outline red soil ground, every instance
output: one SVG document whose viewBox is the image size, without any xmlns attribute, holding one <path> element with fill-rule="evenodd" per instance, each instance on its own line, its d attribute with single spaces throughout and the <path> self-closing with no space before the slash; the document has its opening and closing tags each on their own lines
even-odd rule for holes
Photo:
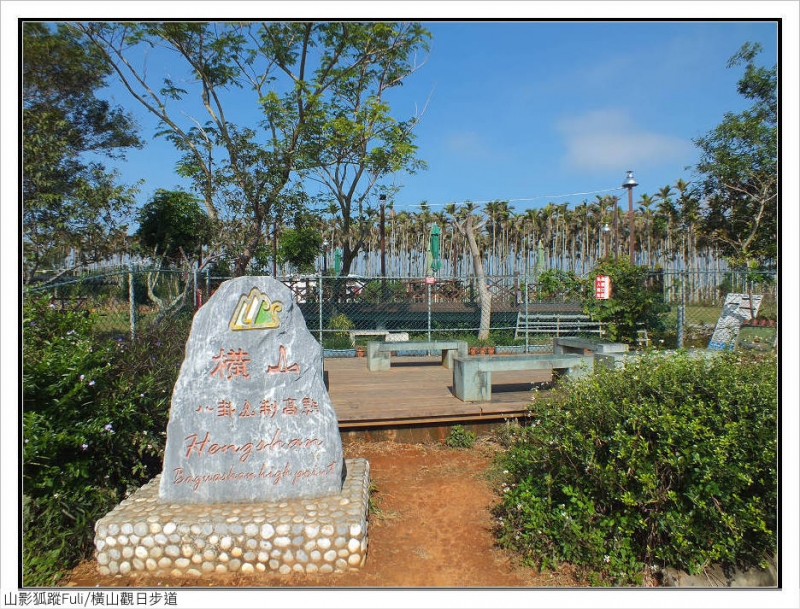
<svg viewBox="0 0 800 609">
<path fill-rule="evenodd" d="M 491 531 L 493 524 L 490 508 L 499 500 L 494 489 L 500 484 L 492 482 L 494 446 L 488 442 L 480 441 L 471 450 L 451 449 L 442 444 L 400 444 L 389 442 L 350 443 L 345 445 L 345 457 L 369 459 L 377 511 L 370 516 L 366 565 L 358 572 L 312 576 L 296 574 L 282 576 L 273 574 L 216 576 L 202 579 L 141 576 L 99 576 L 94 562 L 88 561 L 78 566 L 64 583 L 68 586 L 91 587 L 121 587 L 134 586 L 157 587 L 331 587 L 414 588 L 437 587 L 569 587 L 579 585 L 569 567 L 553 573 L 541 573 L 521 565 L 514 555 L 497 547 Z"/>
</svg>

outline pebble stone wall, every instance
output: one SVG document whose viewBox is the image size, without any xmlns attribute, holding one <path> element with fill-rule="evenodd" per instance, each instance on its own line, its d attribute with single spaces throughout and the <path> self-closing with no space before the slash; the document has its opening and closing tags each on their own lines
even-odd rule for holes
<svg viewBox="0 0 800 609">
<path fill-rule="evenodd" d="M 179 576 L 200 576 L 216 573 L 328 573 L 358 570 L 366 561 L 369 488 L 369 462 L 364 459 L 347 459 L 347 473 L 341 494 L 312 499 L 252 504 L 166 504 L 158 500 L 159 475 L 122 502 L 95 524 L 95 553 L 100 575 L 145 574 Z"/>
</svg>

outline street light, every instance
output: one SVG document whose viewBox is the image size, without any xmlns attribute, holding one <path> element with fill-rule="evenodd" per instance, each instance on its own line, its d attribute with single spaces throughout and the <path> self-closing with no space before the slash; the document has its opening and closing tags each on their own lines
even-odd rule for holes
<svg viewBox="0 0 800 609">
<path fill-rule="evenodd" d="M 635 244 L 634 221 L 632 190 L 638 184 L 634 178 L 632 171 L 627 171 L 627 175 L 622 187 L 628 189 L 628 202 L 629 208 L 628 212 L 629 220 L 630 244 L 630 258 L 631 264 L 635 264 Z"/>
<path fill-rule="evenodd" d="M 322 244 L 323 248 L 322 256 L 323 262 L 323 275 L 327 275 L 327 251 L 329 244 L 328 239 L 324 239 Z"/>
<path fill-rule="evenodd" d="M 608 235 L 611 229 L 606 221 L 601 229 L 603 235 L 604 257 L 608 257 L 608 248 L 609 250 L 608 241 Z"/>
</svg>

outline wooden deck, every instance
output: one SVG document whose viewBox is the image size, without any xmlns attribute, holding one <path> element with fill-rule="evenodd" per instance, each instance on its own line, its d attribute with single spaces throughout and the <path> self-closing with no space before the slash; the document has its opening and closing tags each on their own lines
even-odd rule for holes
<svg viewBox="0 0 800 609">
<path fill-rule="evenodd" d="M 442 428 L 434 435 L 441 436 L 442 430 L 456 424 L 473 427 L 490 423 L 501 423 L 507 419 L 525 416 L 527 407 L 530 403 L 534 383 L 550 383 L 551 371 L 523 371 L 495 372 L 492 376 L 492 402 L 462 402 L 452 394 L 452 370 L 442 367 L 439 354 L 428 357 L 392 357 L 391 370 L 370 372 L 367 368 L 366 358 L 327 358 L 324 365 L 328 378 L 329 394 L 337 414 L 341 432 L 387 431 L 413 427 Z"/>
</svg>

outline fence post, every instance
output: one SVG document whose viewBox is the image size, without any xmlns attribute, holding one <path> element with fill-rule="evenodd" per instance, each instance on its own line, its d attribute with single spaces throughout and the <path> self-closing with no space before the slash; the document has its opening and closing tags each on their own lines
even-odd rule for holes
<svg viewBox="0 0 800 609">
<path fill-rule="evenodd" d="M 524 303 L 526 320 L 528 319 L 529 311 L 529 300 L 530 280 L 530 276 L 526 276 L 526 283 L 524 293 Z M 525 338 L 525 353 L 529 353 L 529 329 L 526 321 Z"/>
<path fill-rule="evenodd" d="M 426 281 L 427 289 L 427 329 L 428 341 L 431 341 L 431 284 Z"/>
<path fill-rule="evenodd" d="M 322 271 L 318 271 L 318 278 L 319 292 L 318 296 L 319 308 L 318 315 L 319 313 L 319 327 L 318 329 L 320 346 L 322 347 L 323 345 L 322 324 L 323 326 L 323 299 L 324 295 L 323 276 Z"/>
<path fill-rule="evenodd" d="M 130 331 L 131 341 L 135 340 L 135 300 L 135 292 L 133 274 L 129 268 L 128 276 L 129 298 L 129 313 Z"/>
<path fill-rule="evenodd" d="M 683 270 L 680 275 L 680 299 L 678 308 L 677 323 L 677 348 L 682 350 L 684 342 L 685 311 L 686 301 L 686 282 L 688 278 L 686 270 Z"/>
</svg>

